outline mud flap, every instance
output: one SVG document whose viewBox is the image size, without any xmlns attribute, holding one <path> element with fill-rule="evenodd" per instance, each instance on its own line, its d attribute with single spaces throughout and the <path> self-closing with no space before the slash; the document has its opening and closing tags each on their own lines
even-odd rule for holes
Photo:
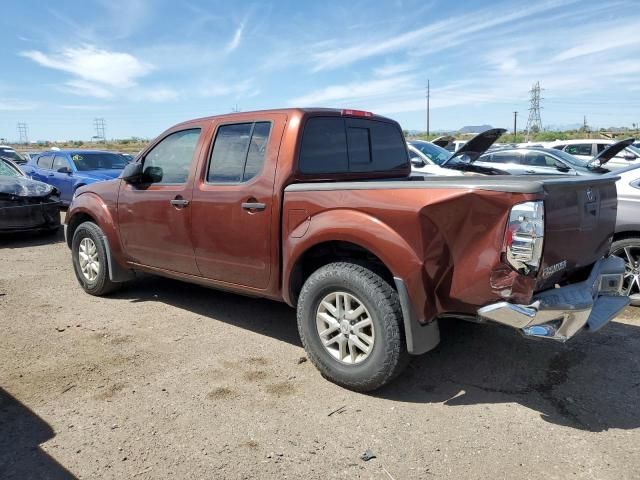
<svg viewBox="0 0 640 480">
<path fill-rule="evenodd" d="M 424 325 L 420 323 L 412 307 L 404 281 L 397 277 L 393 277 L 399 297 L 402 311 L 408 353 L 414 355 L 419 355 L 427 352 L 436 347 L 439 343 L 440 339 L 438 322 L 434 321 L 428 324 Z"/>
</svg>

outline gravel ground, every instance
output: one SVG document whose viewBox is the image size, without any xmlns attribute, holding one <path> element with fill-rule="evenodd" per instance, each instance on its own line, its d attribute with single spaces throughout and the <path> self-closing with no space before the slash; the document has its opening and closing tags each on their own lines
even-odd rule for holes
<svg viewBox="0 0 640 480">
<path fill-rule="evenodd" d="M 0 239 L 0 479 L 57 478 L 369 478 L 380 479 L 445 478 L 640 478 L 640 309 L 628 309 L 623 316 L 597 334 L 582 334 L 567 345 L 528 340 L 507 329 L 452 321 L 441 325 L 443 339 L 438 349 L 415 359 L 398 381 L 372 395 L 355 394 L 325 381 L 307 360 L 297 337 L 294 311 L 281 304 L 223 293 L 146 275 L 107 299 L 85 295 L 75 281 L 68 251 L 60 233 L 57 237 L 24 236 Z M 366 462 L 359 456 L 369 448 L 377 457 Z"/>
</svg>

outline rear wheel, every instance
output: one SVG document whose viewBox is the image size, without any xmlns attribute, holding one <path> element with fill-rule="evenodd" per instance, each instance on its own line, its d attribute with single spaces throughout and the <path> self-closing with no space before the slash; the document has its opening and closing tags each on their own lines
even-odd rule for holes
<svg viewBox="0 0 640 480">
<path fill-rule="evenodd" d="M 628 238 L 613 242 L 611 249 L 611 254 L 622 258 L 625 262 L 625 270 L 623 282 L 623 293 L 629 296 L 631 305 L 636 306 L 640 306 L 640 238 Z"/>
<path fill-rule="evenodd" d="M 72 241 L 72 255 L 74 270 L 79 283 L 86 292 L 92 295 L 100 296 L 105 295 L 117 289 L 121 284 L 110 281 L 109 276 L 106 247 L 103 237 L 104 235 L 101 229 L 93 222 L 85 222 L 78 226 L 74 233 Z"/>
<path fill-rule="evenodd" d="M 337 384 L 355 391 L 370 391 L 382 387 L 400 374 L 408 362 L 401 310 L 397 292 L 384 280 L 366 267 L 349 263 L 332 263 L 319 269 L 311 275 L 305 283 L 299 297 L 297 312 L 298 327 L 302 342 L 311 360 L 324 377 Z"/>
</svg>

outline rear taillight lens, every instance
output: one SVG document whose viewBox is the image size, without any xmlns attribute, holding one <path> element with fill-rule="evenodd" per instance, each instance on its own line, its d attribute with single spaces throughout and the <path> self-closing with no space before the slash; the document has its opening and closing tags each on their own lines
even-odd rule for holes
<svg viewBox="0 0 640 480">
<path fill-rule="evenodd" d="M 541 262 L 544 233 L 544 201 L 533 201 L 518 204 L 512 207 L 505 235 L 506 260 L 516 270 L 524 274 L 537 271 Z"/>
</svg>

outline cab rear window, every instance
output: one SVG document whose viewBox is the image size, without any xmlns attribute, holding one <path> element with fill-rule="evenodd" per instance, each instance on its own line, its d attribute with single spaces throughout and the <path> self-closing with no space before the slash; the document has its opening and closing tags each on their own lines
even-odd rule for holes
<svg viewBox="0 0 640 480">
<path fill-rule="evenodd" d="M 408 156 L 403 136 L 398 126 L 392 123 L 373 120 L 337 117 L 312 117 L 305 124 L 299 158 L 299 169 L 302 174 L 321 174 L 363 172 L 382 172 L 408 168 Z"/>
</svg>

